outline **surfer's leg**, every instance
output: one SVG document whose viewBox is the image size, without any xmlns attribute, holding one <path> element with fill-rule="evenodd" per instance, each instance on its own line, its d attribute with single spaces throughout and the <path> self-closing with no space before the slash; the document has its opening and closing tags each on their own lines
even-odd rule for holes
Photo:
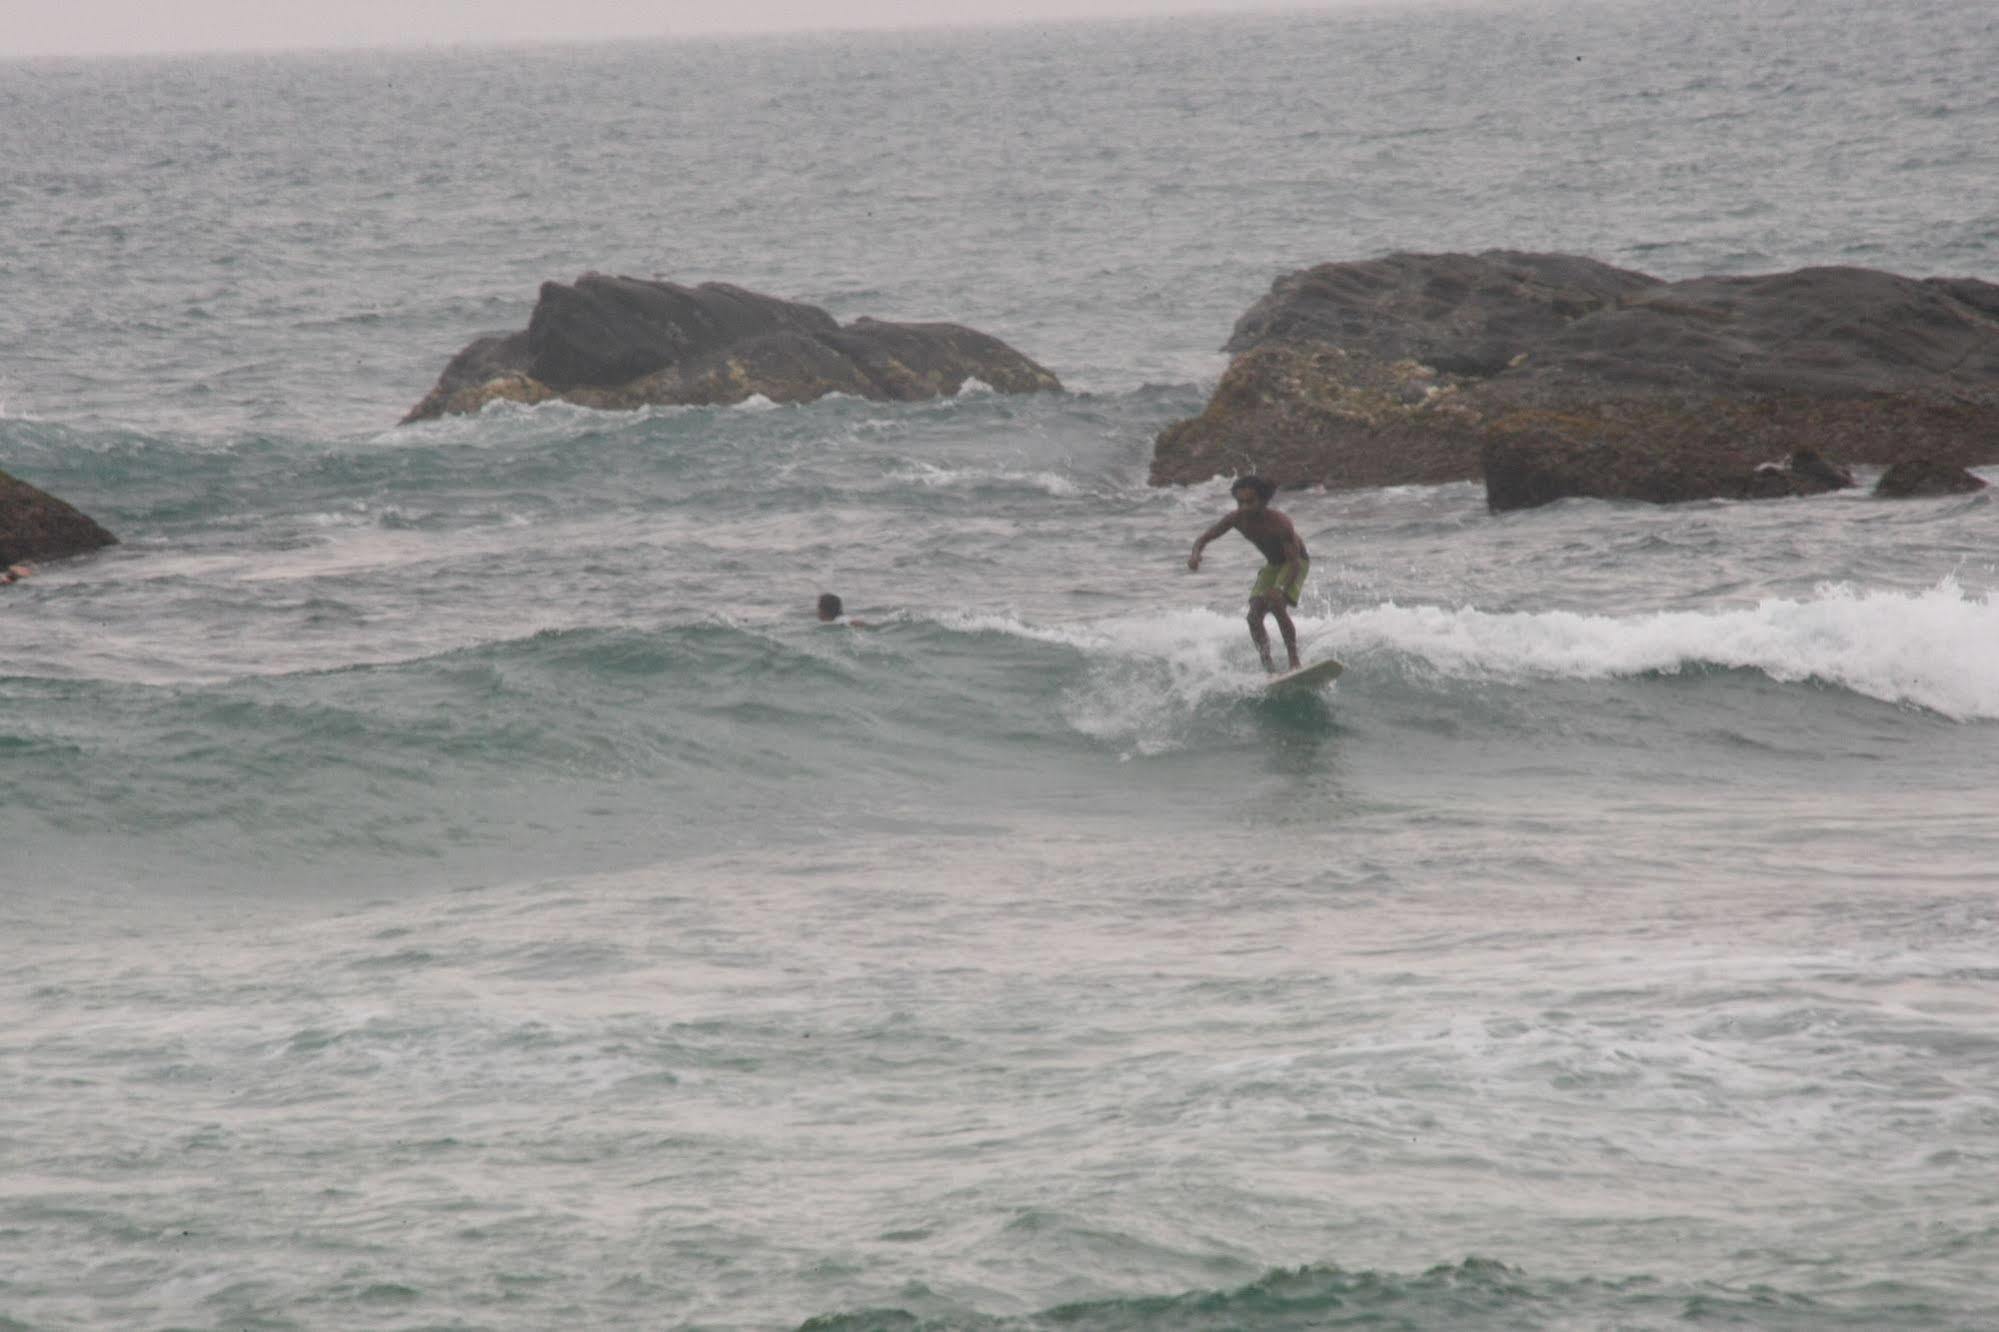
<svg viewBox="0 0 1999 1332">
<path fill-rule="evenodd" d="M 1264 626 L 1264 618 L 1271 605 L 1261 596 L 1251 598 L 1249 605 L 1248 624 L 1251 636 L 1264 666 L 1267 671 L 1275 673 L 1276 668 L 1271 651 L 1268 636 Z M 1279 608 L 1280 625 L 1288 623 L 1282 616 L 1282 612 Z"/>
<path fill-rule="evenodd" d="M 1297 643 L 1297 637 L 1295 627 L 1289 615 L 1284 599 L 1280 596 L 1272 599 L 1271 610 L 1277 622 L 1287 653 L 1291 670 L 1296 670 L 1302 665 Z M 1270 656 L 1266 650 L 1265 656 L 1267 664 Z"/>
<path fill-rule="evenodd" d="M 1258 573 L 1253 584 L 1248 605 L 1248 622 L 1251 636 L 1267 672 L 1276 673 L 1277 668 L 1273 659 L 1264 623 L 1265 614 L 1275 608 L 1282 617 L 1283 593 L 1275 589 L 1280 566 L 1267 563 Z"/>
<path fill-rule="evenodd" d="M 1268 600 L 1279 626 L 1287 652 L 1291 669 L 1296 670 L 1301 666 L 1295 627 L 1289 615 L 1289 607 L 1297 605 L 1309 567 L 1309 561 L 1300 560 L 1289 583 L 1281 587 L 1275 586 L 1277 576 L 1281 571 L 1273 567 L 1269 570 L 1272 584 Z"/>
</svg>

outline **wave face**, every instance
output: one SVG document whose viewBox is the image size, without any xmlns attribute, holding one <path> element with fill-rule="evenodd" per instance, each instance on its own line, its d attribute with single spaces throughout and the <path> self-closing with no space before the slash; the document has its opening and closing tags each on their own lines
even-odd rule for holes
<svg viewBox="0 0 1999 1332">
<path fill-rule="evenodd" d="M 1234 536 L 1184 563 L 1227 495 L 1144 485 L 1152 437 L 1205 404 L 1228 327 L 1281 270 L 1392 249 L 1566 249 L 1672 276 L 1841 263 L 1999 279 L 1999 236 L 1969 200 L 1999 130 L 1990 6 L 1684 6 L 1459 7 L 656 46 L 0 64 L 0 219 L 0 465 L 101 519 L 123 543 L 0 592 L 0 1327 L 1085 1329 L 1975 1327 L 1999 1304 L 1992 1211 L 1999 671 L 1994 492 L 1895 504 L 1852 495 L 1659 509 L 1579 502 L 1493 517 L 1478 486 L 1280 495 L 1316 555 L 1297 620 L 1304 654 L 1347 663 L 1331 690 L 1267 697 L 1242 615 L 1258 557 Z M 965 321 L 1056 368 L 1070 393 L 599 414 L 557 404 L 389 429 L 472 335 L 524 324 L 537 282 L 593 269 L 739 282 L 854 316 Z M 824 590 L 862 624 L 819 625 Z"/>
</svg>

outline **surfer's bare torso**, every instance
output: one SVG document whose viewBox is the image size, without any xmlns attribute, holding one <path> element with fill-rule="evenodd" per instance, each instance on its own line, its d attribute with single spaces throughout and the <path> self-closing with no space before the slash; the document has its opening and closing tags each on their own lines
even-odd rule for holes
<svg viewBox="0 0 1999 1332">
<path fill-rule="evenodd" d="M 1310 555 L 1291 520 L 1281 512 L 1263 506 L 1252 510 L 1239 508 L 1226 515 L 1203 534 L 1203 543 L 1218 537 L 1232 528 L 1240 533 L 1257 547 L 1269 564 L 1283 565 L 1292 560 L 1306 561 Z"/>
<path fill-rule="evenodd" d="M 1288 561 L 1309 559 L 1309 555 L 1291 520 L 1279 511 L 1264 508 L 1251 512 L 1239 510 L 1228 516 L 1235 528 L 1258 548 L 1268 563 L 1282 565 Z"/>
</svg>

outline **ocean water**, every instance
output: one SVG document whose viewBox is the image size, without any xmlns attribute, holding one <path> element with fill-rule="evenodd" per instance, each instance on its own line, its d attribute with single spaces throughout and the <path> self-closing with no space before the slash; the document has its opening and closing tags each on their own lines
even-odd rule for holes
<svg viewBox="0 0 1999 1332">
<path fill-rule="evenodd" d="M 1840 263 L 1999 280 L 1999 15 L 1988 4 L 1696 3 L 1382 7 L 1314 15 L 554 48 L 0 64 L 0 466 L 82 507 L 124 542 L 0 592 L 0 1328 L 1230 1329 L 1989 1328 L 1999 1315 L 1999 493 L 1893 504 L 1864 495 L 1655 508 L 1578 502 L 1492 517 L 1477 485 L 1280 495 L 1312 548 L 1303 644 L 1350 669 L 1323 695 L 1265 699 L 1240 612 L 1258 558 L 1235 538 L 1183 563 L 1226 494 L 1145 486 L 1152 435 L 1204 403 L 1232 320 L 1289 268 L 1404 249 L 1569 250 L 1671 277 Z M 466 340 L 525 323 L 538 282 L 594 270 L 737 282 L 855 316 L 954 319 L 1002 336 L 1064 377 L 1063 395 L 594 413 L 558 405 L 392 428 Z M 821 628 L 809 608 L 826 589 L 871 627 Z"/>
</svg>

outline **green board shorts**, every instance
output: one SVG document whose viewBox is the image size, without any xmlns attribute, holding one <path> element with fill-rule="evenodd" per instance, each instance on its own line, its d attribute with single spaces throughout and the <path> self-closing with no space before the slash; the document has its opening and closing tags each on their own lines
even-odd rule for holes
<svg viewBox="0 0 1999 1332">
<path fill-rule="evenodd" d="M 1277 586 L 1277 580 L 1283 569 L 1283 564 L 1265 564 L 1258 574 L 1251 592 L 1252 599 L 1260 597 L 1267 598 Z M 1310 566 L 1309 560 L 1300 560 L 1295 576 L 1282 589 L 1287 602 L 1296 607 Z"/>
</svg>

